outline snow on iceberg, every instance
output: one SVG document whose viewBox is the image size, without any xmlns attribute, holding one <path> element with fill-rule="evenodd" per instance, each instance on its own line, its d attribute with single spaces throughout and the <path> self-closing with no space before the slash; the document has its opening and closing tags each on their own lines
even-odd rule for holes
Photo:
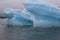
<svg viewBox="0 0 60 40">
<path fill-rule="evenodd" d="M 34 17 L 35 15 L 35 21 L 33 22 L 34 26 L 60 26 L 60 7 L 59 9 L 56 5 L 43 1 L 45 0 L 25 0 L 23 4 L 24 4 L 25 8 L 30 12 L 33 13 Z"/>
</svg>

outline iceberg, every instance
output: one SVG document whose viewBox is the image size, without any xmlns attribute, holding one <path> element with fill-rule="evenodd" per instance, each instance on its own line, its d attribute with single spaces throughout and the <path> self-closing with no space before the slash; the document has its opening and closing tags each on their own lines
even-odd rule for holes
<svg viewBox="0 0 60 40">
<path fill-rule="evenodd" d="M 29 18 L 31 17 L 27 18 L 29 16 L 27 14 L 23 12 L 18 9 L 6 8 L 7 9 L 3 9 L 5 10 L 3 11 L 5 15 L 6 17 L 7 15 L 8 21 L 8 25 L 18 25 L 22 26 L 27 25 L 33 25 L 33 21 L 30 19 Z"/>
<path fill-rule="evenodd" d="M 3 10 L 4 15 L 10 19 L 13 17 L 14 13 L 13 14 L 14 9 L 10 8 L 7 8 Z"/>
<path fill-rule="evenodd" d="M 60 26 L 60 8 L 53 4 L 46 2 L 42 0 L 25 0 L 23 3 L 25 8 L 23 8 L 25 9 L 21 11 L 20 9 L 16 9 L 10 8 L 4 9 L 3 13 L 4 11 L 4 16 L 5 14 L 8 18 L 8 24 L 13 25 L 18 25 L 22 26 L 27 25 L 33 25 L 33 27 L 50 27 L 54 26 L 55 27 Z"/>
<path fill-rule="evenodd" d="M 45 27 L 48 26 L 46 27 L 51 26 L 49 27 L 54 26 L 60 26 L 60 8 L 57 6 L 53 4 L 46 2 L 43 0 L 25 0 L 23 3 L 25 8 L 35 16 L 35 18 L 34 16 L 35 20 L 33 20 L 33 25 L 36 27 L 41 27 L 41 26 Z"/>
</svg>

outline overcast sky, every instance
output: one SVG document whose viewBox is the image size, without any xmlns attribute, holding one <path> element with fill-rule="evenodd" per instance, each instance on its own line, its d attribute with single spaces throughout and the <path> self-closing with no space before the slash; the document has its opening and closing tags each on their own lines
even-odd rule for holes
<svg viewBox="0 0 60 40">
<path fill-rule="evenodd" d="M 8 8 L 17 8 L 22 9 L 23 7 L 21 1 L 22 0 L 0 0 L 0 13 L 3 9 Z"/>
<path fill-rule="evenodd" d="M 21 5 L 22 0 L 0 0 L 0 14 L 4 8 L 17 8 L 22 9 L 23 8 L 22 3 Z M 60 6 L 60 0 L 44 0 L 55 4 L 58 4 L 56 5 Z"/>
</svg>

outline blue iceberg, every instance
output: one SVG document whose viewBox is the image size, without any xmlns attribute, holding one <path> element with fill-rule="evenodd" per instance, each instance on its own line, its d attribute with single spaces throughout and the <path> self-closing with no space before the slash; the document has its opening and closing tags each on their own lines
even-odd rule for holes
<svg viewBox="0 0 60 40">
<path fill-rule="evenodd" d="M 10 19 L 13 18 L 14 12 L 13 14 L 14 9 L 10 8 L 6 8 L 6 10 L 5 8 L 3 12 L 4 14 L 4 15 Z"/>
<path fill-rule="evenodd" d="M 24 4 L 25 9 L 21 11 L 20 9 L 16 9 L 8 8 L 3 11 L 4 13 L 8 18 L 8 24 L 13 25 L 21 25 L 19 26 L 28 25 L 33 25 L 33 27 L 49 27 L 56 26 L 54 27 L 59 26 L 60 26 L 60 8 L 53 4 L 46 2 L 42 0 L 25 0 L 23 4 Z"/>
<path fill-rule="evenodd" d="M 33 21 L 32 20 L 28 18 L 27 14 L 26 14 L 23 12 L 22 12 L 18 9 L 7 8 L 3 11 L 5 15 L 6 17 L 7 15 L 8 21 L 8 25 L 18 25 L 22 26 L 27 25 L 33 25 Z"/>
<path fill-rule="evenodd" d="M 38 27 L 39 25 L 39 27 L 42 26 L 44 27 L 49 26 L 60 26 L 60 8 L 53 4 L 46 2 L 42 0 L 25 0 L 23 4 L 24 4 L 25 8 L 35 16 L 34 18 L 36 19 L 33 21 L 34 26 Z"/>
</svg>

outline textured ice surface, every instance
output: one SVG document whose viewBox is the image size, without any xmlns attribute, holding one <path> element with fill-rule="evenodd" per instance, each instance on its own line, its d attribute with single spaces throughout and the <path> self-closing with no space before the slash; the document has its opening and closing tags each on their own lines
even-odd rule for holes
<svg viewBox="0 0 60 40">
<path fill-rule="evenodd" d="M 3 12 L 4 14 L 4 15 L 8 17 L 10 20 L 13 16 L 14 15 L 13 11 L 15 11 L 11 8 L 6 8 L 6 10 L 5 8 Z"/>
<path fill-rule="evenodd" d="M 59 8 L 55 5 L 44 1 L 42 0 L 25 0 L 23 4 L 24 4 L 25 8 L 32 13 L 34 14 L 32 15 L 34 15 L 36 20 L 33 22 L 35 26 L 60 26 L 60 8 Z"/>
<path fill-rule="evenodd" d="M 9 22 L 12 26 L 12 24 L 14 25 L 18 24 L 16 25 L 29 25 L 29 24 L 34 26 L 35 27 L 43 27 L 41 26 L 46 27 L 50 26 L 48 27 L 55 26 L 60 26 L 60 7 L 59 9 L 56 5 L 49 3 L 48 3 L 42 0 L 25 0 L 23 4 L 24 4 L 25 8 L 23 11 L 21 11 L 18 9 L 16 9 L 8 8 L 4 10 L 4 14 L 8 17 L 8 24 Z"/>
<path fill-rule="evenodd" d="M 8 8 L 4 10 L 4 14 L 8 17 L 8 24 L 11 25 L 21 25 L 19 26 L 28 25 L 32 25 L 33 23 L 33 21 L 32 20 L 27 18 L 28 16 L 28 15 L 22 12 L 18 9 L 14 9 Z"/>
</svg>

